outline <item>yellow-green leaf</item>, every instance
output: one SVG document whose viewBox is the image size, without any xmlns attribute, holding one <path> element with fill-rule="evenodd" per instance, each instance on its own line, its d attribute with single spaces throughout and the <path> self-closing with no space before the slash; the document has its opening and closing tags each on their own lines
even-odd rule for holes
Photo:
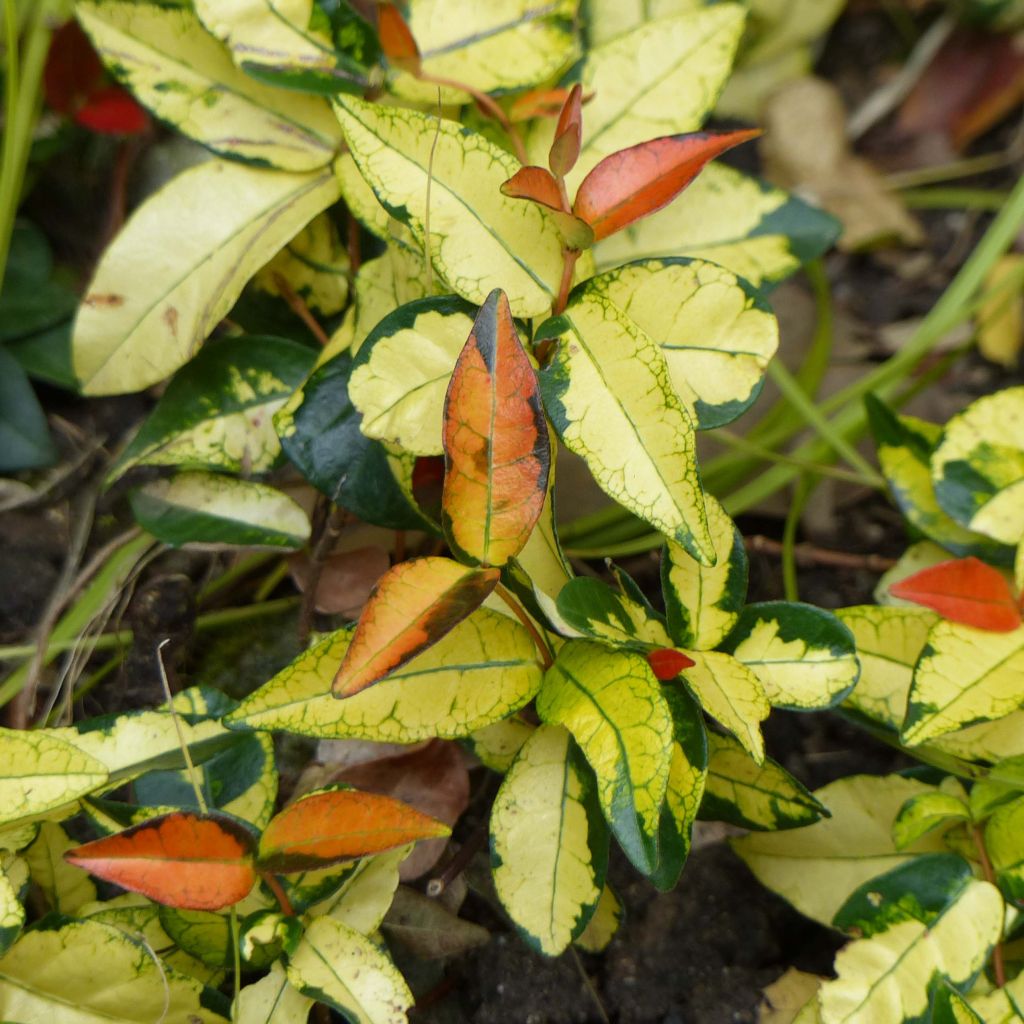
<svg viewBox="0 0 1024 1024">
<path fill-rule="evenodd" d="M 901 808 L 893 824 L 893 840 L 898 849 L 904 849 L 934 829 L 953 822 L 970 820 L 971 814 L 963 788 L 957 780 L 947 776 L 940 786 L 939 790 L 931 791 L 910 798 Z"/>
<path fill-rule="evenodd" d="M 1024 971 L 1003 987 L 986 994 L 976 995 L 972 993 L 971 1006 L 985 1024 L 1019 1024 L 1024 1018 Z M 963 1022 L 957 1020 L 956 1024 L 975 1024 L 969 1019 Z"/>
<path fill-rule="evenodd" d="M 294 989 L 288 982 L 284 968 L 280 963 L 273 963 L 270 969 L 270 973 L 260 980 L 239 989 L 235 1024 L 306 1024 L 313 1000 Z"/>
<path fill-rule="evenodd" d="M 589 641 L 570 641 L 562 647 L 554 665 L 547 672 L 535 705 L 543 722 L 565 725 L 581 748 L 597 778 L 598 801 L 607 820 L 631 862 L 648 875 L 657 866 L 657 838 L 662 804 L 666 792 L 671 761 L 673 730 L 671 714 L 653 672 L 642 655 L 628 650 L 613 650 Z"/>
<path fill-rule="evenodd" d="M 578 948 L 593 954 L 604 952 L 617 931 L 623 915 L 623 908 L 618 898 L 609 886 L 605 885 L 595 909 L 586 927 L 574 943 Z"/>
<path fill-rule="evenodd" d="M 42 822 L 36 841 L 24 853 L 32 880 L 43 894 L 50 909 L 64 915 L 73 915 L 83 905 L 97 899 L 97 890 L 88 872 L 65 861 L 63 856 L 65 852 L 79 845 L 76 841 L 71 840 L 60 825 L 53 822 Z"/>
<path fill-rule="evenodd" d="M 796 779 L 768 757 L 759 766 L 733 737 L 708 733 L 710 759 L 701 811 L 701 818 L 726 821 L 744 828 L 775 831 L 812 824 L 828 814 L 827 809 Z"/>
<path fill-rule="evenodd" d="M 985 829 L 985 846 L 999 885 L 1006 897 L 1018 906 L 1024 905 L 1024 798 L 1020 798 L 997 809 L 988 822 Z"/>
<path fill-rule="evenodd" d="M 358 352 L 371 332 L 383 318 L 406 304 L 432 295 L 439 291 L 450 292 L 438 274 L 432 274 L 419 250 L 398 243 L 392 238 L 384 253 L 362 265 L 357 273 L 354 286 L 355 302 L 352 349 L 354 355 Z M 398 221 L 390 217 L 385 227 L 402 228 Z"/>
<path fill-rule="evenodd" d="M 718 264 L 755 286 L 769 286 L 795 272 L 801 264 L 824 253 L 838 237 L 840 225 L 832 216 L 787 193 L 720 163 L 712 163 L 668 206 L 601 241 L 593 248 L 599 271 L 634 260 L 680 256 L 688 256 Z"/>
<path fill-rule="evenodd" d="M 501 773 L 507 772 L 525 743 L 535 731 L 535 727 L 518 716 L 511 716 L 475 731 L 467 739 L 473 753 L 488 769 Z"/>
<path fill-rule="evenodd" d="M 295 951 L 286 958 L 286 974 L 291 985 L 299 991 L 333 1007 L 354 1024 L 406 1024 L 406 1011 L 413 1005 L 413 997 L 401 975 L 388 958 L 366 937 L 330 917 L 321 916 L 312 921 Z"/>
<path fill-rule="evenodd" d="M 355 161 L 383 207 L 409 227 L 422 247 L 428 248 L 433 265 L 457 293 L 478 306 L 496 286 L 506 291 L 513 315 L 531 317 L 547 313 L 558 290 L 562 267 L 561 238 L 553 218 L 538 205 L 503 196 L 499 186 L 519 168 L 517 160 L 479 135 L 465 133 L 460 124 L 410 110 L 372 104 L 350 97 L 340 97 L 335 106 Z M 428 176 L 431 181 L 428 243 L 426 203 Z"/>
<path fill-rule="evenodd" d="M 577 577 L 566 582 L 559 592 L 556 605 L 560 625 L 567 624 L 570 628 L 569 636 L 585 635 L 614 645 L 631 645 L 642 648 L 651 645 L 669 649 L 673 644 L 661 619 L 649 605 L 624 590 L 617 590 L 599 579 L 592 577 Z"/>
<path fill-rule="evenodd" d="M 771 704 L 797 710 L 830 707 L 839 702 L 854 686 L 860 672 L 853 636 L 847 627 L 829 612 L 809 605 L 793 602 L 765 602 L 746 606 L 722 648 L 748 667 L 760 680 Z"/>
<path fill-rule="evenodd" d="M 999 940 L 1003 921 L 1003 904 L 997 889 L 987 881 L 971 880 L 953 903 L 932 921 L 906 920 L 868 938 L 852 942 L 837 955 L 835 963 L 837 978 L 822 984 L 820 997 L 824 1020 L 834 1024 L 897 1024 L 924 1016 L 931 1000 L 928 982 L 935 976 L 946 978 L 955 985 L 964 985 L 982 968 L 993 945 Z"/>
<path fill-rule="evenodd" d="M 399 868 L 413 847 L 404 846 L 370 857 L 362 858 L 346 876 L 338 889 L 327 898 L 311 907 L 309 913 L 314 916 L 326 915 L 363 935 L 371 936 L 377 931 L 386 915 L 399 884 Z"/>
<path fill-rule="evenodd" d="M 301 174 L 259 170 L 222 160 L 209 160 L 178 175 L 139 207 L 105 253 L 80 305 L 72 340 L 73 368 L 86 394 L 111 394 L 139 390 L 164 378 L 188 360 L 232 306 L 249 278 L 314 216 L 339 197 L 338 181 L 329 169 Z"/>
<path fill-rule="evenodd" d="M 442 455 L 442 423 L 445 396 L 455 363 L 473 327 L 474 308 L 462 300 L 449 296 L 422 299 L 408 303 L 383 318 L 360 346 L 349 383 L 350 398 L 363 417 L 361 429 L 366 436 L 400 446 L 405 451 L 419 456 Z"/>
<path fill-rule="evenodd" d="M 554 484 L 557 460 L 553 458 L 549 476 L 548 492 L 541 517 L 522 551 L 517 556 L 516 561 L 529 577 L 536 597 L 549 605 L 555 601 L 562 588 L 573 576 L 572 570 L 562 550 L 557 534 L 555 517 Z M 554 441 L 552 437 L 552 446 L 554 451 Z M 545 614 L 549 608 L 544 607 Z"/>
<path fill-rule="evenodd" d="M 542 673 L 531 637 L 518 622 L 485 608 L 477 610 L 429 649 L 390 674 L 385 680 L 350 698 L 336 700 L 330 692 L 331 683 L 350 640 L 350 630 L 329 634 L 247 699 L 225 719 L 228 724 L 255 729 L 285 729 L 299 734 L 327 738 L 362 738 L 385 742 L 411 743 L 429 737 L 458 738 L 512 714 L 536 695 Z"/>
<path fill-rule="evenodd" d="M 1024 625 L 1009 633 L 997 633 L 940 619 L 932 628 L 915 669 L 901 735 L 904 743 L 915 745 L 980 721 L 999 719 L 1017 710 L 1024 702 Z"/>
<path fill-rule="evenodd" d="M 710 650 L 718 646 L 735 624 L 746 601 L 748 570 L 747 556 L 741 535 L 717 499 L 705 493 L 705 501 L 709 530 L 716 558 L 714 566 L 702 565 L 677 544 L 669 543 L 662 557 L 662 579 L 669 633 L 681 646 L 698 650 Z"/>
<path fill-rule="evenodd" d="M 227 1024 L 227 1017 L 207 1008 L 216 997 L 199 982 L 161 963 L 145 945 L 117 926 L 89 919 L 63 923 L 57 918 L 51 926 L 42 925 L 24 934 L 0 960 L 0 1018 L 9 1021 L 58 1021 L 62 1024 L 152 1024 L 159 1019 L 204 1024 Z"/>
<path fill-rule="evenodd" d="M 120 80 L 161 120 L 222 155 L 293 171 L 308 171 L 329 164 L 340 147 L 341 133 L 325 100 L 260 84 L 235 67 L 227 50 L 205 30 L 191 9 L 144 3 L 83 0 L 75 5 L 75 12 L 99 52 Z M 224 212 L 215 201 L 206 207 L 207 196 L 197 185 L 195 195 L 203 201 L 204 214 Z"/>
<path fill-rule="evenodd" d="M 27 865 L 23 859 L 12 854 L 2 853 L 0 857 L 0 956 L 4 953 L 17 938 L 25 922 L 25 911 L 22 900 L 26 892 L 29 875 Z"/>
<path fill-rule="evenodd" d="M 984 534 L 1002 543 L 1015 546 L 1024 539 L 1024 385 L 1005 389 L 975 401 L 965 411 L 948 422 L 941 441 L 932 456 L 932 476 L 938 501 L 945 511 L 965 527 Z"/>
<path fill-rule="evenodd" d="M 536 335 L 538 340 L 555 340 L 553 357 L 540 374 L 541 393 L 554 428 L 567 448 L 583 458 L 599 486 L 618 502 L 676 542 L 704 564 L 713 564 L 714 555 L 695 458 L 695 435 L 692 417 L 675 392 L 666 358 L 656 341 L 646 334 L 627 311 L 618 307 L 603 293 L 599 279 L 592 279 L 576 290 L 564 315 L 549 320 Z"/>
<path fill-rule="evenodd" d="M 758 764 L 764 761 L 764 745 L 759 723 L 768 717 L 770 706 L 762 681 L 752 670 L 730 655 L 726 653 L 687 651 L 695 664 L 683 670 L 682 677 L 708 713 L 732 733 Z"/>
<path fill-rule="evenodd" d="M 763 884 L 783 897 L 804 914 L 828 927 L 848 895 L 863 883 L 910 860 L 919 853 L 946 850 L 939 836 L 926 836 L 905 851 L 898 851 L 891 836 L 892 823 L 906 800 L 932 789 L 917 781 L 892 774 L 886 777 L 855 776 L 839 780 L 814 792 L 815 798 L 831 811 L 832 817 L 793 831 L 753 834 L 733 841 L 733 847 Z"/>
<path fill-rule="evenodd" d="M 558 955 L 581 934 L 601 898 L 608 850 L 607 830 L 593 799 L 593 778 L 577 760 L 570 732 L 560 726 L 540 726 L 526 742 L 506 776 L 495 799 L 490 818 L 492 864 L 496 891 L 504 907 L 530 945 L 546 955 Z"/>
</svg>

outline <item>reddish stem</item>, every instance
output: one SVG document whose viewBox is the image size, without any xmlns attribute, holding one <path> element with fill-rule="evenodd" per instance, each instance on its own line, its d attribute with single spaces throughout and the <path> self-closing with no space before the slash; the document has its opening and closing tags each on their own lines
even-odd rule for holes
<svg viewBox="0 0 1024 1024">
<path fill-rule="evenodd" d="M 294 916 L 294 909 L 284 889 L 275 875 L 268 872 L 260 872 L 261 877 L 276 898 L 282 912 L 288 916 Z"/>
<path fill-rule="evenodd" d="M 566 307 L 571 286 L 576 263 L 580 255 L 579 250 L 565 249 L 563 253 L 563 272 L 558 295 L 552 311 L 553 315 L 557 316 L 563 312 Z"/>
<path fill-rule="evenodd" d="M 979 859 L 983 875 L 986 881 L 994 885 L 996 884 L 995 874 L 985 846 L 982 830 L 979 825 L 973 825 L 970 830 Z M 1003 989 L 1007 982 L 1003 948 L 1001 942 L 997 942 L 994 948 L 992 956 L 993 970 L 996 986 Z"/>
<path fill-rule="evenodd" d="M 506 603 L 530 634 L 541 656 L 545 669 L 550 668 L 555 662 L 550 648 L 521 604 L 509 590 L 499 583 L 495 589 L 495 593 Z"/>
<path fill-rule="evenodd" d="M 295 314 L 299 317 L 321 345 L 325 347 L 329 344 L 329 337 L 312 314 L 303 298 L 297 294 L 283 275 L 275 271 L 272 276 L 275 284 L 279 290 L 283 298 Z"/>
</svg>

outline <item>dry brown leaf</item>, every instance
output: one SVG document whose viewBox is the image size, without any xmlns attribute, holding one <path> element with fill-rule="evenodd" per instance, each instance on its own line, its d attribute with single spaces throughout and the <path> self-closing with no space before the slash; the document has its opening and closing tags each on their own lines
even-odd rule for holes
<svg viewBox="0 0 1024 1024">
<path fill-rule="evenodd" d="M 381 928 L 388 937 L 397 939 L 414 955 L 423 959 L 438 959 L 459 954 L 487 943 L 491 935 L 486 929 L 456 916 L 437 901 L 415 890 L 400 885 Z"/>
<path fill-rule="evenodd" d="M 317 587 L 316 611 L 325 614 L 337 614 L 350 619 L 357 618 L 372 588 L 390 566 L 389 556 L 384 549 L 374 546 L 333 553 L 324 562 Z M 311 567 L 308 555 L 300 553 L 289 557 L 289 570 L 298 589 L 304 592 L 310 579 Z"/>
</svg>

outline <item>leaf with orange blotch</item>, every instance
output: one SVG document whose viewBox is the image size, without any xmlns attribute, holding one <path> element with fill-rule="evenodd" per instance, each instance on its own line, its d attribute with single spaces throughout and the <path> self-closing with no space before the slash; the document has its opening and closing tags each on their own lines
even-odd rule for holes
<svg viewBox="0 0 1024 1024">
<path fill-rule="evenodd" d="M 400 11 L 393 4 L 382 4 L 378 9 L 378 35 L 382 50 L 389 63 L 398 68 L 415 73 L 420 69 L 420 53 L 419 48 L 406 21 Z"/>
<path fill-rule="evenodd" d="M 696 663 L 681 651 L 671 648 L 658 648 L 647 653 L 647 661 L 659 681 L 668 681 L 678 676 L 684 669 L 694 667 Z"/>
<path fill-rule="evenodd" d="M 446 471 L 442 502 L 442 525 L 453 552 L 463 560 L 487 566 L 501 566 L 522 550 L 542 511 L 546 495 L 551 456 L 548 432 L 534 369 L 520 341 L 505 294 L 496 288 L 481 306 L 468 339 L 456 364 L 445 400 L 443 428 Z"/>
<path fill-rule="evenodd" d="M 1021 626 L 1022 618 L 1007 580 L 999 571 L 972 556 L 967 558 L 947 561 L 924 569 L 890 586 L 890 595 L 933 609 L 949 621 L 995 632 L 1009 632 Z"/>
<path fill-rule="evenodd" d="M 561 110 L 556 127 L 555 136 L 549 151 L 549 165 L 553 173 L 561 177 L 569 173 L 575 165 L 580 155 L 582 136 L 582 87 L 578 82 L 572 88 Z"/>
<path fill-rule="evenodd" d="M 719 133 L 697 132 L 656 138 L 609 155 L 594 167 L 579 186 L 573 212 L 592 227 L 598 241 L 665 206 L 690 184 L 708 162 L 730 149 L 759 135 L 759 129 Z"/>
<path fill-rule="evenodd" d="M 349 697 L 372 685 L 434 643 L 483 603 L 497 583 L 500 575 L 497 569 L 468 569 L 446 558 L 424 557 L 401 563 L 387 572 L 374 589 L 357 624 L 352 641 L 334 679 L 333 690 L 336 697 Z"/>
<path fill-rule="evenodd" d="M 564 209 L 562 192 L 554 176 L 545 168 L 530 165 L 521 168 L 501 186 L 500 190 L 505 196 L 530 200 L 548 208 L 557 225 L 567 248 L 578 251 L 588 248 L 594 243 L 594 234 L 588 223 Z"/>
<path fill-rule="evenodd" d="M 272 819 L 259 841 L 258 862 L 261 869 L 275 873 L 287 873 L 322 868 L 338 862 L 375 854 L 424 839 L 450 835 L 449 826 L 390 797 L 348 789 L 326 789 L 307 794 L 287 807 Z"/>
<path fill-rule="evenodd" d="M 256 845 L 254 833 L 235 818 L 216 813 L 204 814 L 182 811 L 156 817 L 124 831 L 80 846 L 65 853 L 65 859 L 99 877 L 166 905 L 182 909 L 214 911 L 235 904 L 247 896 L 257 879 L 252 857 Z"/>
</svg>

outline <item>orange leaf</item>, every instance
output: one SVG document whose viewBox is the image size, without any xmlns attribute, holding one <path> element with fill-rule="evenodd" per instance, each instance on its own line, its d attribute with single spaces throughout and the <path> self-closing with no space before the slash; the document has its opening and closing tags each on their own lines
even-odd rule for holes
<svg viewBox="0 0 1024 1024">
<path fill-rule="evenodd" d="M 401 12 L 393 4 L 382 4 L 378 11 L 378 35 L 382 50 L 389 63 L 401 69 L 416 73 L 420 67 L 420 51 L 409 27 Z"/>
<path fill-rule="evenodd" d="M 567 174 L 575 165 L 581 151 L 582 127 L 582 86 L 577 83 L 572 88 L 561 110 L 556 128 L 555 136 L 549 151 L 549 165 L 553 173 L 561 177 Z"/>
<path fill-rule="evenodd" d="M 683 670 L 694 666 L 695 662 L 680 651 L 669 648 L 661 648 L 647 652 L 647 660 L 658 681 L 665 681 L 673 679 L 680 674 Z"/>
<path fill-rule="evenodd" d="M 331 790 L 310 793 L 284 809 L 269 822 L 260 840 L 258 858 L 261 869 L 274 873 L 285 873 L 321 868 L 337 862 L 378 853 L 424 839 L 450 835 L 450 827 L 391 797 L 351 790 Z"/>
<path fill-rule="evenodd" d="M 521 168 L 510 178 L 501 185 L 500 190 L 506 196 L 531 200 L 554 210 L 563 210 L 562 195 L 555 177 L 546 169 L 538 166 L 526 166 Z"/>
<path fill-rule="evenodd" d="M 543 509 L 550 466 L 550 443 L 536 376 L 519 338 L 505 293 L 495 288 L 481 306 L 468 339 L 455 366 L 445 400 L 443 430 L 446 471 L 442 502 L 442 526 L 456 556 L 483 565 L 503 565 L 523 549 Z"/>
<path fill-rule="evenodd" d="M 445 558 L 425 557 L 398 564 L 386 573 L 374 589 L 357 624 L 353 638 L 333 683 L 334 696 L 348 697 L 372 685 L 437 641 L 480 605 L 495 587 L 500 574 L 496 569 L 469 569 Z"/>
<path fill-rule="evenodd" d="M 948 620 L 995 632 L 1009 632 L 1021 626 L 1021 615 L 1007 581 L 997 570 L 974 557 L 948 561 L 923 570 L 892 585 L 889 590 L 893 596 L 931 608 Z"/>
<path fill-rule="evenodd" d="M 759 135 L 758 129 L 720 133 L 701 132 L 656 138 L 609 155 L 594 167 L 579 186 L 573 212 L 591 226 L 598 241 L 666 205 L 688 185 L 709 161 L 737 145 Z"/>
<path fill-rule="evenodd" d="M 156 817 L 119 833 L 83 845 L 67 852 L 65 859 L 99 877 L 175 908 L 213 911 L 235 904 L 248 895 L 256 879 L 252 858 L 255 841 L 253 834 L 234 819 L 224 815 L 195 813 L 182 811 Z"/>
<path fill-rule="evenodd" d="M 515 99 L 509 107 L 508 114 L 510 121 L 517 123 L 540 117 L 555 117 L 559 115 L 571 90 L 561 87 L 556 88 L 532 90 L 522 94 Z"/>
</svg>

